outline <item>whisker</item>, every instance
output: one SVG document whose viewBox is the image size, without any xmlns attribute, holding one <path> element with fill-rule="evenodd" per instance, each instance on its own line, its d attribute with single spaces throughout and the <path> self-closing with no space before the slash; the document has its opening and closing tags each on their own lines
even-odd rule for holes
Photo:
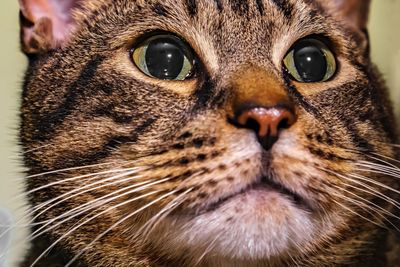
<svg viewBox="0 0 400 267">
<path fill-rule="evenodd" d="M 345 149 L 344 150 L 349 152 L 358 154 L 364 156 L 362 157 L 367 157 L 374 160 L 382 163 L 388 166 L 394 167 L 395 168 L 399 168 L 399 167 L 388 161 L 391 161 L 395 163 L 400 163 L 400 160 L 381 154 L 375 152 L 371 152 L 366 150 L 362 150 L 348 149 L 349 148 Z M 367 162 L 369 161 L 364 161 Z"/>
<path fill-rule="evenodd" d="M 390 230 L 382 220 L 386 221 L 388 223 L 392 226 L 398 231 L 399 231 L 398 227 L 397 227 L 385 216 L 381 213 L 383 209 L 378 209 L 371 207 L 364 203 L 364 202 L 342 196 L 339 195 L 341 194 L 336 195 L 335 193 L 336 196 L 341 198 L 345 200 L 351 204 L 355 205 L 363 210 L 373 217 L 376 220 L 374 224 L 378 226 L 387 230 Z M 369 220 L 373 223 L 375 221 Z"/>
<path fill-rule="evenodd" d="M 399 167 L 397 166 L 392 164 L 387 161 L 383 160 L 384 159 L 391 161 L 395 163 L 400 163 L 400 160 L 384 155 L 374 152 L 373 152 L 370 154 L 377 156 L 375 157 L 374 157 L 370 155 L 367 154 L 367 156 L 373 159 L 384 163 L 389 164 L 392 166 Z M 380 159 L 376 157 L 381 157 L 381 159 Z"/>
<path fill-rule="evenodd" d="M 389 176 L 393 178 L 400 178 L 400 172 L 396 170 L 392 170 L 387 168 L 376 167 L 371 165 L 361 165 L 359 164 L 356 170 L 359 171 L 363 172 L 367 172 L 377 174 L 382 174 L 386 176 Z"/>
<path fill-rule="evenodd" d="M 333 199 L 331 200 L 336 203 L 336 204 L 340 206 L 344 209 L 361 218 L 364 219 L 369 222 L 381 228 L 382 226 L 383 228 L 383 226 L 360 214 L 352 209 L 341 203 Z"/>
<path fill-rule="evenodd" d="M 137 237 L 141 235 L 145 241 L 147 239 L 149 234 L 153 231 L 162 220 L 184 201 L 184 196 L 185 196 L 190 192 L 194 189 L 193 188 L 189 188 L 189 189 L 179 195 L 174 199 L 167 205 L 162 209 L 139 229 L 135 235 Z"/>
<path fill-rule="evenodd" d="M 110 180 L 110 178 L 104 179 L 95 183 L 90 184 L 83 187 L 75 189 L 50 200 L 49 200 L 31 208 L 30 211 L 23 215 L 23 217 L 18 220 L 17 224 L 22 221 L 26 218 L 31 217 L 27 225 L 23 225 L 24 227 L 29 226 L 34 226 L 43 224 L 47 224 L 50 220 L 43 221 L 39 222 L 34 222 L 38 217 L 47 211 L 56 206 L 67 200 L 91 191 L 112 185 L 130 181 L 139 178 L 139 176 L 134 176 L 111 183 L 101 185 L 97 187 L 91 188 L 90 187 L 96 184 L 103 183 L 107 180 Z M 135 173 L 133 172 L 129 172 L 122 175 L 114 176 L 111 178 L 117 179 Z M 45 207 L 45 209 L 36 214 L 34 213 Z M 79 191 L 88 187 L 89 187 L 90 188 L 83 191 Z M 53 202 L 57 201 L 60 200 L 54 204 L 49 205 Z M 1 233 L 0 238 L 1 236 L 6 233 Z M 51 206 L 46 207 L 47 205 Z M 31 216 L 36 215 L 33 217 Z"/>
<path fill-rule="evenodd" d="M 167 197 L 176 193 L 179 190 L 174 190 L 170 192 L 165 194 L 158 198 L 145 205 L 139 209 L 129 214 L 114 224 L 101 234 L 99 235 L 90 243 L 82 250 L 71 259 L 64 267 L 68 267 L 72 265 L 86 250 L 103 237 L 108 233 L 113 230 L 113 229 L 138 213 L 144 210 L 158 202 Z"/>
<path fill-rule="evenodd" d="M 95 215 L 88 219 L 71 229 L 66 233 L 64 234 L 50 245 L 44 252 L 40 254 L 30 266 L 31 267 L 35 266 L 40 260 L 42 258 L 52 249 L 61 241 L 69 235 L 85 224 L 86 224 L 96 218 L 110 211 L 119 207 L 149 196 L 160 192 L 160 190 L 156 190 L 145 194 L 126 201 L 111 207 Z"/>
<path fill-rule="evenodd" d="M 82 187 L 74 189 L 58 196 L 52 199 L 38 205 L 32 209 L 31 214 L 33 214 L 43 208 L 46 207 L 45 209 L 36 214 L 33 220 L 37 218 L 45 212 L 54 207 L 70 199 L 92 191 L 112 185 L 120 184 L 126 182 L 128 182 L 132 180 L 137 179 L 143 177 L 140 175 L 130 177 L 115 181 L 111 183 L 104 183 L 114 180 L 131 175 L 136 173 L 136 171 L 130 171 L 123 174 L 118 175 L 106 178 L 101 180 Z M 57 201 L 55 204 L 50 204 L 54 202 Z M 96 185 L 99 186 L 92 187 Z M 47 207 L 47 205 L 51 205 Z"/>
<path fill-rule="evenodd" d="M 222 235 L 222 233 L 219 233 L 209 244 L 202 254 L 198 259 L 195 264 L 195 266 L 198 266 L 207 254 L 211 251 L 214 246 L 216 242 Z"/>
<path fill-rule="evenodd" d="M 363 206 L 364 204 L 366 208 L 372 209 L 377 213 L 378 213 L 388 222 L 394 227 L 397 229 L 398 229 L 394 224 L 387 219 L 387 218 L 380 214 L 382 212 L 386 215 L 387 215 L 400 220 L 400 217 L 396 215 L 391 212 L 386 210 L 380 206 L 374 203 L 373 202 L 363 198 L 352 192 L 338 186 L 333 186 L 336 187 L 338 189 L 343 191 L 357 198 L 359 201 L 349 198 L 350 199 L 353 201 L 357 201 L 358 203 L 362 203 Z M 336 195 L 339 197 L 342 197 L 338 195 Z"/>
<path fill-rule="evenodd" d="M 389 171 L 400 174 L 400 168 L 394 165 L 389 163 L 384 165 L 376 163 L 365 161 L 360 161 L 353 163 L 357 166 L 362 166 L 372 168 L 379 170 L 385 170 Z"/>
<path fill-rule="evenodd" d="M 400 144 L 386 144 L 392 146 L 393 147 L 400 148 Z"/>
<path fill-rule="evenodd" d="M 14 179 L 17 181 L 21 180 L 24 181 L 27 179 L 35 178 L 37 177 L 44 176 L 48 175 L 55 174 L 62 172 L 77 170 L 89 169 L 92 168 L 110 165 L 117 164 L 114 162 L 108 162 L 104 163 L 99 163 L 91 165 L 86 165 L 82 166 L 72 167 L 61 169 L 44 172 L 26 176 Z"/>
<path fill-rule="evenodd" d="M 321 170 L 334 175 L 340 178 L 342 178 L 353 183 L 357 185 L 359 185 L 364 188 L 366 188 L 366 190 L 358 187 L 352 186 L 349 184 L 346 185 L 350 186 L 355 189 L 372 195 L 386 201 L 391 204 L 400 209 L 400 203 L 380 192 L 376 189 L 354 178 L 340 174 L 334 171 L 323 168 L 318 168 L 321 169 Z M 356 175 L 354 174 L 348 174 L 351 175 Z"/>
<path fill-rule="evenodd" d="M 395 207 L 400 209 L 400 203 L 387 196 L 373 188 L 373 187 L 363 184 L 363 183 L 350 178 L 348 180 L 353 183 L 361 186 L 362 188 L 350 184 L 346 184 L 346 186 L 359 191 L 363 192 L 385 201 Z M 367 189 L 362 189 L 365 188 Z"/>
<path fill-rule="evenodd" d="M 368 169 L 363 168 L 359 168 L 355 169 L 355 170 L 363 172 L 367 172 L 377 174 L 381 174 L 387 176 L 389 176 L 396 179 L 400 179 L 400 173 L 396 173 L 391 171 L 381 170 L 374 169 L 370 167 L 365 167 Z"/>
<path fill-rule="evenodd" d="M 390 201 L 388 200 L 392 201 L 390 203 L 394 205 L 400 205 L 398 202 L 390 198 L 373 188 L 364 183 L 360 182 L 360 180 L 362 180 L 382 187 L 391 191 L 394 191 L 395 193 L 399 193 L 398 190 L 393 189 L 386 185 L 375 181 L 366 177 L 351 173 L 346 176 L 338 173 L 332 170 L 327 169 L 325 168 L 319 167 L 319 169 L 323 171 L 334 175 L 340 178 L 342 178 L 351 181 L 368 189 L 377 194 L 376 196 L 380 195 L 381 196 L 385 198 L 385 200 Z"/>
<path fill-rule="evenodd" d="M 86 205 L 87 203 L 84 205 L 74 208 L 76 210 L 80 210 L 74 214 L 75 211 L 72 210 L 68 212 L 50 220 L 47 224 L 41 227 L 31 234 L 30 240 L 33 240 L 43 234 L 72 219 L 90 210 L 95 209 L 122 197 L 138 192 L 147 188 L 164 182 L 170 180 L 170 178 L 166 178 L 162 180 L 158 180 L 154 182 L 148 182 L 142 183 L 145 185 L 134 185 L 118 190 L 119 192 L 114 192 L 107 195 L 110 195 L 119 194 L 114 197 L 110 198 L 103 196 L 104 200 L 100 201 L 97 199 L 90 202 L 95 203 L 93 206 Z M 54 222 L 67 216 L 67 218 L 50 227 L 45 229 L 49 225 Z M 128 191 L 122 194 L 117 193 L 124 191 Z M 137 188 L 133 190 L 129 190 L 132 188 Z M 89 207 L 84 208 L 85 205 Z M 73 214 L 70 217 L 69 214 Z M 42 231 L 44 229 L 46 230 Z"/>
<path fill-rule="evenodd" d="M 138 170 L 136 171 L 142 170 L 141 168 L 137 167 L 131 167 L 133 168 L 118 169 L 110 170 L 99 172 L 82 175 L 77 176 L 59 180 L 56 181 L 33 189 L 29 191 L 22 194 L 16 196 L 11 199 L 13 201 L 17 200 L 18 198 L 25 197 L 33 193 L 53 186 L 63 184 L 69 182 L 86 178 L 91 178 L 84 181 L 90 181 L 95 179 L 99 177 L 96 176 L 106 174 L 123 172 L 125 171 L 129 171 Z"/>
<path fill-rule="evenodd" d="M 397 194 L 400 194 L 400 191 L 390 187 L 390 186 L 366 177 L 362 175 L 354 174 L 349 174 L 349 176 L 354 178 L 357 179 L 373 184 L 380 187 L 388 190 Z"/>
</svg>

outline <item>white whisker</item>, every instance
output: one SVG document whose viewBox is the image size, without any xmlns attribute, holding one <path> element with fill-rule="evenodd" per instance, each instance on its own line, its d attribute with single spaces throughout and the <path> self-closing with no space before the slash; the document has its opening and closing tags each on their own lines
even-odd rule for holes
<svg viewBox="0 0 400 267">
<path fill-rule="evenodd" d="M 53 221 L 51 220 L 42 221 L 38 222 L 34 222 L 38 217 L 47 211 L 56 206 L 67 200 L 72 198 L 97 189 L 121 183 L 126 182 L 137 179 L 140 176 L 134 176 L 111 183 L 105 184 L 94 188 L 89 188 L 93 185 L 105 182 L 106 180 L 110 180 L 110 178 L 104 179 L 95 183 L 90 184 L 83 187 L 75 189 L 50 200 L 49 200 L 31 208 L 29 212 L 28 212 L 21 218 L 17 222 L 17 224 L 25 219 L 25 218 L 32 217 L 27 225 L 22 225 L 21 227 L 41 225 L 42 223 L 47 225 Z M 129 172 L 122 175 L 114 176 L 113 175 L 113 179 L 117 179 L 135 173 L 133 172 Z M 34 213 L 45 207 L 47 208 L 36 214 Z M 46 207 L 46 206 L 58 200 L 60 200 L 54 204 L 50 205 L 51 206 Z M 83 191 L 79 191 L 88 187 L 89 189 Z M 5 234 L 6 233 L 1 233 L 0 237 Z M 31 216 L 36 215 L 33 217 Z"/>
<path fill-rule="evenodd" d="M 91 178 L 89 179 L 85 179 L 85 182 L 99 178 L 96 176 L 106 174 L 123 172 L 125 171 L 129 171 L 138 170 L 136 171 L 142 170 L 141 168 L 137 167 L 132 167 L 134 168 L 118 169 L 110 170 L 82 175 L 77 176 L 59 180 L 56 181 L 33 189 L 29 191 L 22 194 L 15 196 L 10 200 L 14 201 L 19 198 L 28 196 L 29 195 L 33 193 L 53 186 L 77 180 L 80 180 L 86 178 Z M 97 177 L 92 177 L 95 176 Z"/>
<path fill-rule="evenodd" d="M 331 200 L 336 203 L 336 204 L 340 206 L 344 209 L 361 218 L 364 219 L 369 222 L 381 228 L 382 227 L 383 227 L 382 225 L 376 222 L 375 222 L 368 218 L 360 214 L 352 209 L 341 203 L 333 199 Z"/>
<path fill-rule="evenodd" d="M 147 222 L 139 229 L 135 235 L 137 237 L 141 235 L 145 241 L 148 237 L 148 236 L 160 222 L 178 206 L 184 201 L 184 196 L 186 195 L 193 190 L 193 188 L 189 188 L 189 189 L 179 195 L 174 199 L 167 205 L 162 209 Z"/>
<path fill-rule="evenodd" d="M 328 173 L 330 173 L 340 178 L 342 178 L 355 184 L 367 189 L 367 190 L 353 186 L 352 187 L 355 189 L 363 191 L 381 199 L 386 201 L 391 204 L 400 209 L 400 203 L 380 192 L 376 189 L 354 178 L 350 178 L 356 174 L 347 174 L 350 176 L 346 176 L 338 173 L 334 171 L 323 168 L 319 168 L 322 170 Z M 351 186 L 349 183 L 348 186 Z"/>
<path fill-rule="evenodd" d="M 114 224 L 101 234 L 99 235 L 89 244 L 82 250 L 74 256 L 74 258 L 68 262 L 65 266 L 65 267 L 69 267 L 74 262 L 90 247 L 100 239 L 116 227 L 135 215 L 151 206 L 165 198 L 177 192 L 179 190 L 175 190 L 170 192 L 169 192 L 154 200 L 137 210 L 129 214 Z"/>
<path fill-rule="evenodd" d="M 204 251 L 200 256 L 196 262 L 194 266 L 198 266 L 204 258 L 213 248 L 216 242 L 222 235 L 222 233 L 219 233 L 219 234 L 215 236 L 215 237 L 209 244 Z"/>
<path fill-rule="evenodd" d="M 40 254 L 30 266 L 31 267 L 32 267 L 37 264 L 40 260 L 42 258 L 61 241 L 79 228 L 84 225 L 96 218 L 110 211 L 119 207 L 149 196 L 157 193 L 161 191 L 160 190 L 156 190 L 137 197 L 123 202 L 114 206 L 111 207 L 91 217 L 68 231 L 68 232 L 64 234 L 50 245 L 42 254 Z"/>
<path fill-rule="evenodd" d="M 400 194 L 400 191 L 390 187 L 390 186 L 387 185 L 374 180 L 361 175 L 355 174 L 349 174 L 349 176 L 354 178 L 357 179 L 373 184 L 380 187 L 388 190 L 397 194 Z"/>
<path fill-rule="evenodd" d="M 391 212 L 386 210 L 380 206 L 374 203 L 373 202 L 361 197 L 354 193 L 338 186 L 335 186 L 336 188 L 349 194 L 355 197 L 360 200 L 351 199 L 353 198 L 347 198 L 351 200 L 350 201 L 363 206 L 367 209 L 370 209 L 374 211 L 380 215 L 386 221 L 390 224 L 397 230 L 399 230 L 398 227 L 397 227 L 384 216 L 380 213 L 382 213 L 393 218 L 399 219 L 400 221 L 400 217 L 396 215 Z M 343 195 L 337 194 L 333 194 L 339 197 L 343 197 Z"/>
<path fill-rule="evenodd" d="M 52 199 L 40 204 L 33 208 L 31 212 L 32 214 L 42 209 L 38 214 L 36 214 L 33 220 L 37 218 L 44 213 L 50 209 L 70 199 L 89 192 L 113 185 L 120 184 L 126 182 L 128 182 L 132 180 L 141 178 L 143 176 L 139 175 L 135 176 L 126 178 L 119 180 L 117 179 L 131 175 L 136 173 L 136 171 L 130 171 L 125 173 L 107 178 L 84 186 L 83 187 L 74 189 L 58 196 Z M 117 180 L 111 183 L 104 183 L 113 180 Z M 50 204 L 54 202 L 57 201 L 55 204 Z M 99 186 L 92 187 L 96 185 Z M 47 207 L 47 205 L 51 205 Z"/>
<path fill-rule="evenodd" d="M 124 193 L 111 198 L 107 198 L 107 196 L 102 196 L 103 200 L 98 199 L 91 201 L 95 205 L 91 206 L 86 204 L 75 208 L 74 207 L 75 211 L 72 210 L 55 218 L 52 219 L 45 225 L 41 227 L 31 234 L 30 240 L 32 240 L 64 223 L 90 210 L 95 209 L 111 202 L 122 197 L 141 191 L 150 187 L 164 182 L 170 180 L 170 178 L 165 178 L 165 179 L 152 182 L 147 182 L 141 183 L 144 185 L 134 185 L 124 188 L 112 193 L 107 195 L 112 195 L 120 193 L 118 192 L 128 191 Z M 50 227 L 45 229 L 49 225 L 54 222 L 67 216 L 67 218 Z M 78 212 L 74 213 L 76 210 L 80 210 Z M 131 188 L 135 188 L 134 190 L 130 190 Z M 88 206 L 85 208 L 81 206 Z M 70 216 L 68 215 L 73 214 Z M 44 229 L 46 230 L 42 231 Z"/>
<path fill-rule="evenodd" d="M 116 164 L 115 162 L 109 162 L 105 163 L 100 163 L 91 165 L 87 165 L 75 167 L 72 167 L 61 169 L 50 171 L 34 174 L 18 178 L 14 179 L 17 181 L 21 180 L 24 181 L 27 179 L 41 177 L 39 176 L 44 176 L 48 175 L 55 174 L 68 171 L 76 170 L 80 170 L 93 168 L 102 166 L 106 166 Z"/>
<path fill-rule="evenodd" d="M 390 171 L 380 170 L 373 169 L 370 167 L 366 168 L 357 168 L 355 169 L 356 171 L 365 172 L 376 174 L 380 174 L 385 176 L 390 177 L 397 179 L 400 179 L 400 173 L 394 173 Z"/>
</svg>

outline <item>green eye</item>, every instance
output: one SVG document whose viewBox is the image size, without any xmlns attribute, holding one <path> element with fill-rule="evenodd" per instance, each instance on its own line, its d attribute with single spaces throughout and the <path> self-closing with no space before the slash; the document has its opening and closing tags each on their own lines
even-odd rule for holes
<svg viewBox="0 0 400 267">
<path fill-rule="evenodd" d="M 166 35 L 159 35 L 151 37 L 142 43 L 134 49 L 131 55 L 134 63 L 142 72 L 149 76 L 163 80 L 182 80 L 189 79 L 193 75 L 194 63 L 194 58 L 189 47 L 180 39 L 176 36 L 164 34 Z"/>
<path fill-rule="evenodd" d="M 316 82 L 323 82 L 328 80 L 333 77 L 336 72 L 337 66 L 335 57 L 328 47 L 322 42 L 316 39 L 309 38 L 301 40 L 294 45 L 284 59 L 284 64 L 287 70 L 296 81 L 301 82 L 309 83 Z"/>
</svg>

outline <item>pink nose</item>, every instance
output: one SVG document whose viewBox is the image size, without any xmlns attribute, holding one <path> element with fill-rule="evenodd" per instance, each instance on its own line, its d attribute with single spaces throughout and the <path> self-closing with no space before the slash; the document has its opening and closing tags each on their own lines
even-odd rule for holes
<svg viewBox="0 0 400 267">
<path fill-rule="evenodd" d="M 262 146 L 268 151 L 272 146 L 278 139 L 279 134 L 280 130 L 290 128 L 296 121 L 296 115 L 291 111 L 289 109 L 277 106 L 268 108 L 264 107 L 254 107 L 249 109 L 245 109 L 236 116 L 236 122 L 239 126 L 251 129 L 255 131 Z"/>
</svg>

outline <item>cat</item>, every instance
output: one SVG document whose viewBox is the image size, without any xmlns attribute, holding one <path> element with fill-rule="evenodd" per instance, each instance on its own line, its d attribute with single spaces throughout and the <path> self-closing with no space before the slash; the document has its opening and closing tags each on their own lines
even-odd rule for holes
<svg viewBox="0 0 400 267">
<path fill-rule="evenodd" d="M 368 33 L 366 29 L 370 2 L 364 0 L 94 0 L 21 0 L 21 46 L 29 61 L 22 93 L 20 143 L 24 150 L 23 159 L 27 168 L 26 191 L 31 207 L 27 215 L 32 218 L 32 247 L 21 266 L 204 266 L 399 266 L 398 216 L 400 195 L 399 147 L 395 121 L 385 85 L 370 59 Z"/>
</svg>

